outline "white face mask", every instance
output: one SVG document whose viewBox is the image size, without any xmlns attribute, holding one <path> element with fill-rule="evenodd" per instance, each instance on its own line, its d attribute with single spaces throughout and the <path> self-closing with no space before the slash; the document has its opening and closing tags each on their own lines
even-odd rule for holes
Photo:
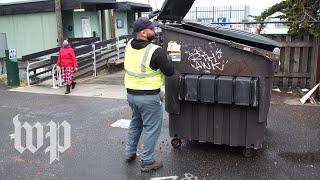
<svg viewBox="0 0 320 180">
<path fill-rule="evenodd" d="M 66 39 L 65 41 L 64 39 L 63 44 L 64 47 L 69 45 L 68 41 Z"/>
</svg>

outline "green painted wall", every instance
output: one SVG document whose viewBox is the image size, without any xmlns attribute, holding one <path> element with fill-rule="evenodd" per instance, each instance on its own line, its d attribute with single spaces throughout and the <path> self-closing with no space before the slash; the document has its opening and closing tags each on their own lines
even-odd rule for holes
<svg viewBox="0 0 320 180">
<path fill-rule="evenodd" d="M 133 24 L 135 20 L 135 14 L 136 13 L 132 12 L 115 11 L 115 22 L 116 24 L 117 23 L 117 19 L 122 19 L 124 23 L 124 27 L 122 28 L 117 28 L 117 25 L 115 24 L 116 34 L 116 36 L 118 36 L 132 34 L 133 30 Z M 111 30 L 109 16 L 108 10 L 105 11 L 106 27 L 106 35 L 107 39 L 110 39 L 111 37 Z M 101 24 L 101 19 L 100 22 Z"/>
<path fill-rule="evenodd" d="M 132 34 L 133 32 L 133 24 L 135 20 L 135 13 L 133 12 L 127 12 L 127 17 L 128 15 L 127 19 L 128 23 L 128 34 Z"/>
<path fill-rule="evenodd" d="M 89 17 L 90 19 L 91 31 L 91 36 L 93 36 L 93 31 L 95 31 L 96 32 L 98 37 L 100 37 L 101 33 L 101 29 L 99 25 L 99 16 L 98 11 L 86 11 L 82 12 L 73 12 L 74 30 L 74 37 L 76 38 L 83 37 L 82 32 L 82 26 L 81 17 Z"/>
<path fill-rule="evenodd" d="M 116 36 L 128 35 L 128 25 L 127 16 L 127 12 L 115 12 L 115 24 L 116 32 Z M 124 26 L 122 27 L 124 28 L 117 28 L 117 21 L 120 20 L 122 21 Z"/>
<path fill-rule="evenodd" d="M 73 38 L 74 36 L 74 26 L 73 15 L 73 11 L 64 11 L 62 12 L 62 16 L 63 28 L 64 38 Z"/>
<path fill-rule="evenodd" d="M 9 49 L 13 48 L 17 49 L 17 57 L 21 59 L 21 56 L 51 48 L 56 47 L 56 22 L 54 13 L 36 13 L 34 14 L 13 15 L 5 16 L 0 16 L 0 32 L 6 33 L 8 44 Z"/>
</svg>

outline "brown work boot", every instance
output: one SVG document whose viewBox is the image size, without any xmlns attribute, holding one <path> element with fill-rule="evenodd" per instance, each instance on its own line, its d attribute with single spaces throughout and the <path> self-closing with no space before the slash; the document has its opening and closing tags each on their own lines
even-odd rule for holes
<svg viewBox="0 0 320 180">
<path fill-rule="evenodd" d="M 158 162 L 156 161 L 150 164 L 146 164 L 142 162 L 141 169 L 142 172 L 147 172 L 152 170 L 156 170 L 162 167 L 163 167 L 163 166 L 162 162 Z"/>
<path fill-rule="evenodd" d="M 137 156 L 136 154 L 133 155 L 129 157 L 125 157 L 127 158 L 125 159 L 127 163 L 129 163 L 135 160 Z"/>
</svg>

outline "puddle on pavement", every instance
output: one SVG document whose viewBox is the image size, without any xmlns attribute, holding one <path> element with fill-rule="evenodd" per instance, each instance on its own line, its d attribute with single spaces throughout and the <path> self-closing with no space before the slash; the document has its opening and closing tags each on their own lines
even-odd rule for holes
<svg viewBox="0 0 320 180">
<path fill-rule="evenodd" d="M 305 163 L 309 164 L 314 163 L 320 163 L 320 151 L 316 151 L 318 152 L 307 152 L 301 153 L 287 152 L 281 153 L 278 155 L 286 160 L 291 161 L 297 163 Z"/>
</svg>

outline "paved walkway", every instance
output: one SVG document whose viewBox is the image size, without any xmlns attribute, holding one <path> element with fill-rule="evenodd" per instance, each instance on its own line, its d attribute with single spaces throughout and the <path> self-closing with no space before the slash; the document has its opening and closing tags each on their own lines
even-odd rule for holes
<svg viewBox="0 0 320 180">
<path fill-rule="evenodd" d="M 122 71 L 112 74 L 102 74 L 94 78 L 94 77 L 83 78 L 78 80 L 76 80 L 77 84 L 76 88 L 67 96 L 73 96 L 96 97 L 106 98 L 119 99 L 126 99 L 126 93 L 123 82 L 124 75 L 124 71 Z M 52 81 L 50 80 L 39 85 L 35 85 L 30 87 L 20 87 L 9 90 L 15 92 L 36 93 L 42 94 L 61 95 L 65 95 L 65 87 L 61 87 L 57 89 L 52 88 Z"/>
</svg>

